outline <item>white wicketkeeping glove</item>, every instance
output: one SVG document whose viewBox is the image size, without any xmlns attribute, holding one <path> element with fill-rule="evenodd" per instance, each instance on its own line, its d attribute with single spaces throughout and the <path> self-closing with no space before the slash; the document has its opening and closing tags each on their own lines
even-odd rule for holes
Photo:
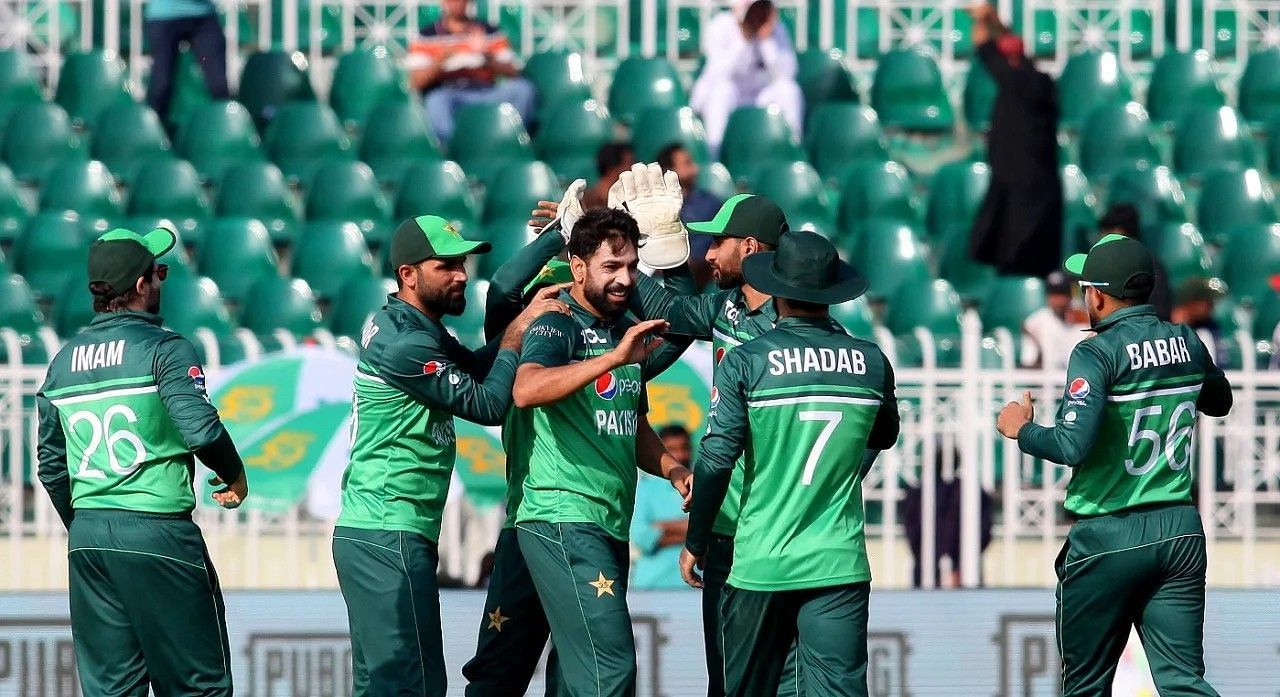
<svg viewBox="0 0 1280 697">
<path fill-rule="evenodd" d="M 567 244 L 576 222 L 583 216 L 584 212 L 581 201 L 587 185 L 585 179 L 577 179 L 568 186 L 558 206 L 557 217 L 543 228 L 543 232 L 554 230 L 559 233 Z"/>
<path fill-rule="evenodd" d="M 683 197 L 678 177 L 675 172 L 664 172 L 657 163 L 637 163 L 632 169 L 621 174 L 617 183 L 610 190 L 610 205 L 627 211 L 636 219 L 640 232 L 639 256 L 642 263 L 654 269 L 670 269 L 684 264 L 688 259 L 690 251 L 688 233 L 680 219 Z M 618 206 L 614 206 L 614 189 L 618 189 Z"/>
</svg>

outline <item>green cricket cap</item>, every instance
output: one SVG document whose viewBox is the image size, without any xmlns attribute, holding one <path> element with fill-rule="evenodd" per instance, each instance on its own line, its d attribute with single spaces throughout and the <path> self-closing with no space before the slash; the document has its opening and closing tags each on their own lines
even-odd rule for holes
<svg viewBox="0 0 1280 697">
<path fill-rule="evenodd" d="M 121 227 L 104 233 L 90 246 L 88 260 L 88 278 L 90 283 L 105 283 L 110 289 L 109 296 L 114 297 L 128 292 L 141 277 L 148 274 L 158 258 L 170 251 L 177 244 L 177 234 L 171 230 L 157 227 L 143 236 Z"/>
<path fill-rule="evenodd" d="M 687 226 L 690 231 L 724 237 L 744 238 L 753 238 L 772 247 L 776 247 L 781 237 L 789 228 L 785 215 L 777 204 L 765 197 L 751 194 L 738 194 L 728 199 L 722 206 L 715 217 L 709 221 L 692 223 Z"/>
<path fill-rule="evenodd" d="M 1076 254 L 1068 258 L 1064 264 L 1065 271 L 1085 285 L 1096 287 L 1102 293 L 1121 299 L 1146 299 L 1154 287 L 1154 265 L 1150 253 L 1142 243 L 1135 239 L 1120 234 L 1108 234 L 1102 238 L 1085 254 Z"/>
<path fill-rule="evenodd" d="M 543 286 L 569 283 L 573 281 L 570 263 L 559 260 L 550 260 L 533 279 L 525 285 L 522 295 L 526 296 Z"/>
<path fill-rule="evenodd" d="M 405 265 L 413 265 L 432 258 L 450 258 L 490 252 L 491 246 L 489 242 L 468 240 L 462 237 L 454 225 L 444 218 L 434 215 L 424 215 L 404 221 L 397 229 L 392 238 L 388 259 L 393 270 Z"/>
</svg>

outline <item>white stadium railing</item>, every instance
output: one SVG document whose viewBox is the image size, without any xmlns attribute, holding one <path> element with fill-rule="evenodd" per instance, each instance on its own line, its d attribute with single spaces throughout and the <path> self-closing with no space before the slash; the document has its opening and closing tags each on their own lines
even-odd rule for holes
<svg viewBox="0 0 1280 697">
<path fill-rule="evenodd" d="M 869 511 L 869 548 L 879 588 L 910 586 L 912 557 L 906 545 L 899 506 L 907 487 L 921 483 L 923 558 L 930 558 L 939 521 L 934 519 L 934 476 L 961 477 L 961 563 L 950 560 L 964 586 L 1044 586 L 1053 584 L 1052 564 L 1069 524 L 1061 509 L 1070 470 L 1020 455 L 1015 444 L 994 434 L 994 417 L 1000 406 L 1030 389 L 1037 402 L 1037 421 L 1051 423 L 1065 376 L 1059 373 L 1015 368 L 1011 360 L 1012 338 L 1002 329 L 987 339 L 974 312 L 964 318 L 960 367 L 936 367 L 933 337 L 919 329 L 925 367 L 896 370 L 903 425 L 899 445 L 884 453 L 863 487 Z M 1216 586 L 1280 586 L 1280 374 L 1251 364 L 1247 357 L 1244 369 L 1229 372 L 1236 399 L 1232 414 L 1224 419 L 1200 418 L 1194 447 L 1197 496 L 1211 551 L 1209 582 Z M 0 589 L 60 587 L 65 584 L 65 534 L 36 478 L 33 396 L 43 378 L 44 365 L 0 365 L 0 452 L 4 453 L 0 494 Z M 285 515 L 226 511 L 203 505 L 196 513 L 227 587 L 333 587 L 335 582 L 328 551 L 331 522 L 309 518 L 298 509 Z M 502 523 L 501 510 L 474 508 L 455 479 L 440 545 L 443 573 L 472 582 Z M 992 545 L 979 556 L 982 497 L 994 500 Z M 922 570 L 924 586 L 946 585 L 927 563 Z M 876 338 L 893 359 L 893 338 L 878 328 Z M 998 363 L 983 359 L 993 342 L 1004 347 Z M 0 339 L 13 344 L 12 331 L 0 329 Z M 211 383 L 217 380 L 218 366 L 208 367 Z M 1250 336 L 1239 336 L 1240 346 L 1253 346 Z"/>
</svg>

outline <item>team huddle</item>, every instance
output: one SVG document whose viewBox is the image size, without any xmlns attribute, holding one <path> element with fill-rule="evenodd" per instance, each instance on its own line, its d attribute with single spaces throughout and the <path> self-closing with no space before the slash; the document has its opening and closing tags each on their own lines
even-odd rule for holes
<svg viewBox="0 0 1280 697">
<path fill-rule="evenodd" d="M 846 333 L 827 309 L 863 295 L 868 282 L 817 233 L 790 229 L 779 206 L 760 196 L 737 194 L 708 222 L 681 224 L 681 189 L 674 174 L 642 163 L 620 177 L 605 208 L 582 209 L 582 181 L 534 213 L 551 222 L 493 276 L 485 307 L 486 347 L 462 347 L 441 321 L 466 308 L 467 256 L 489 252 L 489 243 L 464 240 L 445 219 L 428 214 L 402 223 L 388 250 L 398 289 L 364 329 L 353 388 L 351 460 L 342 478 L 342 511 L 333 535 L 333 557 L 350 622 L 355 695 L 445 695 L 446 681 L 437 573 L 440 526 L 456 456 L 454 417 L 502 428 L 507 467 L 507 520 L 499 536 L 474 657 L 463 667 L 467 695 L 523 695 L 550 640 L 546 694 L 599 697 L 635 694 L 636 652 L 627 602 L 630 528 L 639 470 L 667 479 L 690 515 L 680 574 L 702 593 L 708 695 L 867 695 L 869 570 L 861 484 L 879 454 L 899 440 L 894 370 L 878 345 Z M 159 327 L 159 295 L 170 237 L 115 231 L 91 248 L 90 279 L 100 319 L 57 355 L 40 395 L 40 477 L 70 530 L 71 606 L 79 670 L 86 695 L 232 694 L 221 591 L 191 515 L 193 455 L 229 483 L 214 498 L 232 508 L 248 494 L 243 468 L 203 391 L 203 374 L 187 340 Z M 1158 688 L 1171 694 L 1215 695 L 1205 678 L 1202 644 L 1206 557 L 1200 518 L 1191 503 L 1191 440 L 1196 411 L 1219 417 L 1231 409 L 1230 386 L 1192 330 L 1157 320 L 1146 301 L 1154 279 L 1150 254 L 1135 240 L 1110 235 L 1064 265 L 1080 283 L 1096 335 L 1076 348 L 1054 426 L 1036 425 L 1030 396 L 1001 410 L 996 427 L 1030 455 L 1074 467 L 1065 506 L 1076 522 L 1058 560 L 1058 627 L 1065 695 L 1106 695 L 1131 626 L 1139 629 Z M 648 420 L 647 385 L 696 340 L 712 341 L 715 366 L 706 432 L 691 472 L 668 453 Z M 714 237 L 706 258 L 719 289 L 700 293 L 688 268 L 689 230 Z M 130 582 L 176 597 L 210 596 L 210 611 L 177 612 L 128 591 Z M 110 347 L 105 360 L 84 361 L 96 344 Z"/>
</svg>

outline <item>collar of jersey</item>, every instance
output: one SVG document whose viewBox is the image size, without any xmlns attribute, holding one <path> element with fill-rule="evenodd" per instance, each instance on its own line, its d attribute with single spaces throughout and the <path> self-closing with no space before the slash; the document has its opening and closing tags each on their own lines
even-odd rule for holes
<svg viewBox="0 0 1280 697">
<path fill-rule="evenodd" d="M 137 319 L 158 326 L 162 325 L 163 321 L 160 316 L 152 313 L 137 311 L 130 311 L 126 311 L 97 313 L 89 324 L 92 326 L 115 321 L 129 319 Z"/>
<path fill-rule="evenodd" d="M 776 309 L 771 298 L 767 298 L 759 307 L 753 310 L 748 305 L 745 293 L 740 286 L 736 289 L 737 295 L 735 304 L 742 307 L 747 315 L 764 314 L 766 318 L 776 323 L 777 319 Z"/>
<path fill-rule="evenodd" d="M 603 318 L 598 317 L 584 307 L 572 296 L 568 289 L 561 291 L 560 299 L 566 303 L 574 313 L 577 320 L 586 327 L 592 327 L 597 325 L 610 327 L 617 322 L 608 322 Z"/>
<path fill-rule="evenodd" d="M 1116 310 L 1095 327 L 1093 331 L 1100 332 L 1127 318 L 1134 317 L 1141 315 L 1155 315 L 1155 311 L 1154 306 L 1147 304 L 1141 304 Z"/>
<path fill-rule="evenodd" d="M 834 320 L 828 316 L 826 317 L 812 317 L 791 316 L 779 319 L 775 322 L 777 327 L 790 327 L 813 328 L 827 330 L 833 330 Z"/>
</svg>

